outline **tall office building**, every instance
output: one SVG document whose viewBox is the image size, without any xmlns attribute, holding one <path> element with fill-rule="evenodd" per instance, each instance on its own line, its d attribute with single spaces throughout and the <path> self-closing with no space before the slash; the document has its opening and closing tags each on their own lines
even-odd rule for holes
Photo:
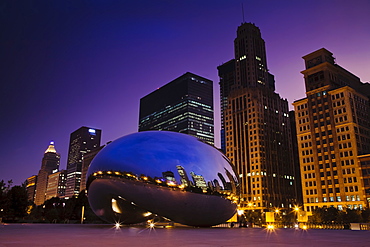
<svg viewBox="0 0 370 247">
<path fill-rule="evenodd" d="M 100 146 L 101 136 L 101 130 L 87 127 L 82 127 L 70 134 L 70 138 L 68 158 L 67 165 L 67 175 L 65 197 L 70 198 L 79 194 L 80 190 L 82 170 L 82 164 L 83 156 L 87 153 L 95 149 Z"/>
<path fill-rule="evenodd" d="M 50 144 L 45 152 L 42 162 L 41 168 L 39 172 L 37 177 L 36 190 L 35 204 L 37 205 L 41 205 L 45 202 L 46 198 L 46 192 L 47 188 L 48 178 L 49 175 L 58 171 L 60 162 L 60 156 L 56 151 L 54 144 L 54 142 L 50 142 Z"/>
<path fill-rule="evenodd" d="M 56 197 L 63 198 L 65 194 L 66 180 L 66 170 L 64 170 L 57 172 L 53 173 L 48 176 L 48 182 L 46 192 L 46 197 L 45 195 L 46 200 L 48 200 L 54 197 Z"/>
<path fill-rule="evenodd" d="M 250 23 L 244 23 L 237 29 L 237 36 L 234 42 L 235 55 L 234 59 L 218 67 L 218 72 L 220 79 L 221 107 L 222 115 L 222 137 L 226 155 L 235 166 L 241 182 L 241 207 L 245 209 L 265 209 L 275 207 L 290 207 L 296 203 L 294 168 L 292 149 L 292 143 L 288 104 L 287 100 L 281 99 L 279 95 L 274 92 L 275 88 L 274 76 L 268 72 L 265 45 L 258 27 Z"/>
<path fill-rule="evenodd" d="M 139 131 L 156 130 L 162 130 L 178 132 L 192 135 L 213 145 L 214 143 L 214 130 L 213 107 L 213 82 L 207 79 L 188 72 L 183 75 L 144 97 L 140 99 Z"/>
<path fill-rule="evenodd" d="M 366 194 L 366 188 L 365 183 L 370 183 L 367 179 L 367 157 L 370 153 L 370 127 L 369 84 L 362 83 L 359 78 L 335 63 L 333 53 L 323 48 L 303 57 L 305 64 L 305 70 L 301 72 L 304 76 L 307 97 L 294 102 L 299 153 L 304 204 L 305 210 L 311 211 L 318 207 L 333 206 L 341 210 L 346 207 L 354 209 L 366 207 L 370 199 L 369 193 Z"/>
</svg>

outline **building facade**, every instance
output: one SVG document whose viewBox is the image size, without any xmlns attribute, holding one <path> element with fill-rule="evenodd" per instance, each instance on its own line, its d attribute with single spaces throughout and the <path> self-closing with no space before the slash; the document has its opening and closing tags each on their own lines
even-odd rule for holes
<svg viewBox="0 0 370 247">
<path fill-rule="evenodd" d="M 218 67 L 220 82 L 221 103 L 223 136 L 226 150 L 226 155 L 235 166 L 241 183 L 241 207 L 245 209 L 258 209 L 263 210 L 274 207 L 283 208 L 291 207 L 297 202 L 295 190 L 296 182 L 294 175 L 294 165 L 292 151 L 292 143 L 288 104 L 287 100 L 281 98 L 275 91 L 275 85 L 274 76 L 268 72 L 265 48 L 265 43 L 261 36 L 259 28 L 250 23 L 244 23 L 237 29 L 237 36 L 234 42 L 235 59 L 228 62 Z"/>
<path fill-rule="evenodd" d="M 26 188 L 27 193 L 28 201 L 32 201 L 33 203 L 35 201 L 36 189 L 37 179 L 37 175 L 34 175 L 26 179 L 27 183 Z"/>
<path fill-rule="evenodd" d="M 83 156 L 93 150 L 100 146 L 101 136 L 101 130 L 88 127 L 84 126 L 73 132 L 70 136 L 69 150 L 67 164 L 67 175 L 65 197 L 70 198 L 78 195 L 81 190 L 80 185 L 81 187 L 82 169 L 82 164 Z"/>
<path fill-rule="evenodd" d="M 50 142 L 50 144 L 45 152 L 42 162 L 41 168 L 39 172 L 37 177 L 36 190 L 35 204 L 37 205 L 41 205 L 45 202 L 46 198 L 46 193 L 48 181 L 48 176 L 53 173 L 58 171 L 60 163 L 60 156 L 56 151 L 54 144 L 54 142 Z"/>
<path fill-rule="evenodd" d="M 86 188 L 87 178 L 86 178 L 88 170 L 89 167 L 93 159 L 105 145 L 98 147 L 83 155 L 82 166 L 81 182 L 80 187 L 80 191 L 85 190 Z"/>
<path fill-rule="evenodd" d="M 305 211 L 312 211 L 318 207 L 333 206 L 341 210 L 345 208 L 356 209 L 361 209 L 368 205 L 369 196 L 366 192 L 366 186 L 369 182 L 364 176 L 367 164 L 366 157 L 370 152 L 370 127 L 369 84 L 362 83 L 359 78 L 335 63 L 333 53 L 323 48 L 303 57 L 305 64 L 305 70 L 301 72 L 304 76 L 307 97 L 294 102 L 300 164 L 304 205 Z"/>
<path fill-rule="evenodd" d="M 46 200 L 48 200 L 54 197 L 56 197 L 63 198 L 65 194 L 66 180 L 66 170 L 61 170 L 61 171 L 53 173 L 48 176 L 48 181 L 46 193 Z"/>
<path fill-rule="evenodd" d="M 213 81 L 188 72 L 160 88 L 144 97 L 140 99 L 139 131 L 158 130 L 173 131 L 192 135 L 213 145 L 214 143 L 214 124 L 213 101 Z"/>
</svg>

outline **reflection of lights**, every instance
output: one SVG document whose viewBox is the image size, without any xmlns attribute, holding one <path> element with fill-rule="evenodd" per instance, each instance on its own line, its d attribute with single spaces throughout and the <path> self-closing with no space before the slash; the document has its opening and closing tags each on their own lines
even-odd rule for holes
<svg viewBox="0 0 370 247">
<path fill-rule="evenodd" d="M 119 207 L 118 202 L 117 204 L 117 199 L 116 201 L 113 197 L 111 200 L 111 204 L 112 210 L 116 213 L 122 213 L 120 208 Z"/>
<path fill-rule="evenodd" d="M 171 181 L 168 181 L 167 184 L 169 186 L 176 186 L 175 182 Z"/>
<path fill-rule="evenodd" d="M 147 217 L 151 215 L 153 213 L 149 212 L 147 212 L 142 215 L 145 217 Z"/>
</svg>

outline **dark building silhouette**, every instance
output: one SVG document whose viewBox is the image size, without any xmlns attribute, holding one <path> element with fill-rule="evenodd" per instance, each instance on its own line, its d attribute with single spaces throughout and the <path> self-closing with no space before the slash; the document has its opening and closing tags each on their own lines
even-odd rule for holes
<svg viewBox="0 0 370 247">
<path fill-rule="evenodd" d="M 162 130 L 178 132 L 192 135 L 213 145 L 214 141 L 213 86 L 213 81 L 188 72 L 160 88 L 144 97 L 140 99 L 139 131 L 156 130 Z"/>
<path fill-rule="evenodd" d="M 368 174 L 369 164 L 368 159 L 370 152 L 370 115 L 369 94 L 370 84 L 362 83 L 359 78 L 335 63 L 333 55 L 330 51 L 322 48 L 303 57 L 305 64 L 305 70 L 301 72 L 304 76 L 307 97 L 294 102 L 298 145 L 302 182 L 304 209 L 311 212 L 318 207 L 335 207 L 341 210 L 346 208 L 355 209 L 361 209 L 367 206 L 370 199 L 370 191 L 366 190 L 370 183 Z"/>
<path fill-rule="evenodd" d="M 30 201 L 34 202 L 36 194 L 37 174 L 32 176 L 26 179 L 26 186 L 28 201 Z"/>
<path fill-rule="evenodd" d="M 295 190 L 297 202 L 298 205 L 303 205 L 302 186 L 299 157 L 298 150 L 298 145 L 296 128 L 295 113 L 294 111 L 289 111 L 289 116 L 291 129 L 291 133 L 293 152 L 292 151 L 293 159 L 293 164 L 295 181 L 296 183 Z"/>
<path fill-rule="evenodd" d="M 85 190 L 86 188 L 87 178 L 86 178 L 88 170 L 89 167 L 94 157 L 98 154 L 101 149 L 105 147 L 105 145 L 103 145 L 88 152 L 83 155 L 82 166 L 82 173 L 81 178 L 80 191 Z"/>
<path fill-rule="evenodd" d="M 275 92 L 275 85 L 274 76 L 268 72 L 265 48 L 265 43 L 261 36 L 259 28 L 250 23 L 243 23 L 238 27 L 236 39 L 234 41 L 235 58 L 218 67 L 218 72 L 220 79 L 221 107 L 222 115 L 222 127 L 221 136 L 224 150 L 226 155 L 235 166 L 241 183 L 241 207 L 247 209 L 264 209 L 272 207 L 290 207 L 296 203 L 296 196 L 292 143 L 288 104 L 287 100 L 283 99 Z"/>
<path fill-rule="evenodd" d="M 48 180 L 48 176 L 53 173 L 58 172 L 59 167 L 60 163 L 60 154 L 57 153 L 55 149 L 54 142 L 50 142 L 50 144 L 45 152 L 42 162 L 41 168 L 39 172 L 37 177 L 36 190 L 35 204 L 37 205 L 41 205 L 45 202 Z"/>
<path fill-rule="evenodd" d="M 100 146 L 101 136 L 101 130 L 87 127 L 82 127 L 70 134 L 70 138 L 68 158 L 67 165 L 67 175 L 66 186 L 65 197 L 70 198 L 78 195 L 81 190 L 82 164 L 83 156 L 87 153 L 95 149 Z"/>
</svg>

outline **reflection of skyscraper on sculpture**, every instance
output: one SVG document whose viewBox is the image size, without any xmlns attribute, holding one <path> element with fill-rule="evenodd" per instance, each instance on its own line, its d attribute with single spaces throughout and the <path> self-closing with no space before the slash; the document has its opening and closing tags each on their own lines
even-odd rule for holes
<svg viewBox="0 0 370 247">
<path fill-rule="evenodd" d="M 186 186 L 190 186 L 191 184 L 184 168 L 185 167 L 183 167 L 179 165 L 176 166 L 176 167 L 179 174 L 181 180 L 181 184 L 185 186 L 186 188 Z"/>
<path fill-rule="evenodd" d="M 176 178 L 175 180 L 174 173 L 171 171 L 165 171 L 167 172 L 162 172 L 162 174 L 163 178 L 164 178 L 168 181 L 175 183 L 176 183 Z"/>
<path fill-rule="evenodd" d="M 196 186 L 203 189 L 204 191 L 207 190 L 207 184 L 203 176 L 202 175 L 198 175 L 193 172 L 190 172 L 191 177 L 192 176 L 195 186 Z"/>
<path fill-rule="evenodd" d="M 218 176 L 222 182 L 224 189 L 225 190 L 230 190 L 231 188 L 231 187 L 230 183 L 227 183 L 224 177 L 221 173 L 218 173 Z"/>
</svg>

